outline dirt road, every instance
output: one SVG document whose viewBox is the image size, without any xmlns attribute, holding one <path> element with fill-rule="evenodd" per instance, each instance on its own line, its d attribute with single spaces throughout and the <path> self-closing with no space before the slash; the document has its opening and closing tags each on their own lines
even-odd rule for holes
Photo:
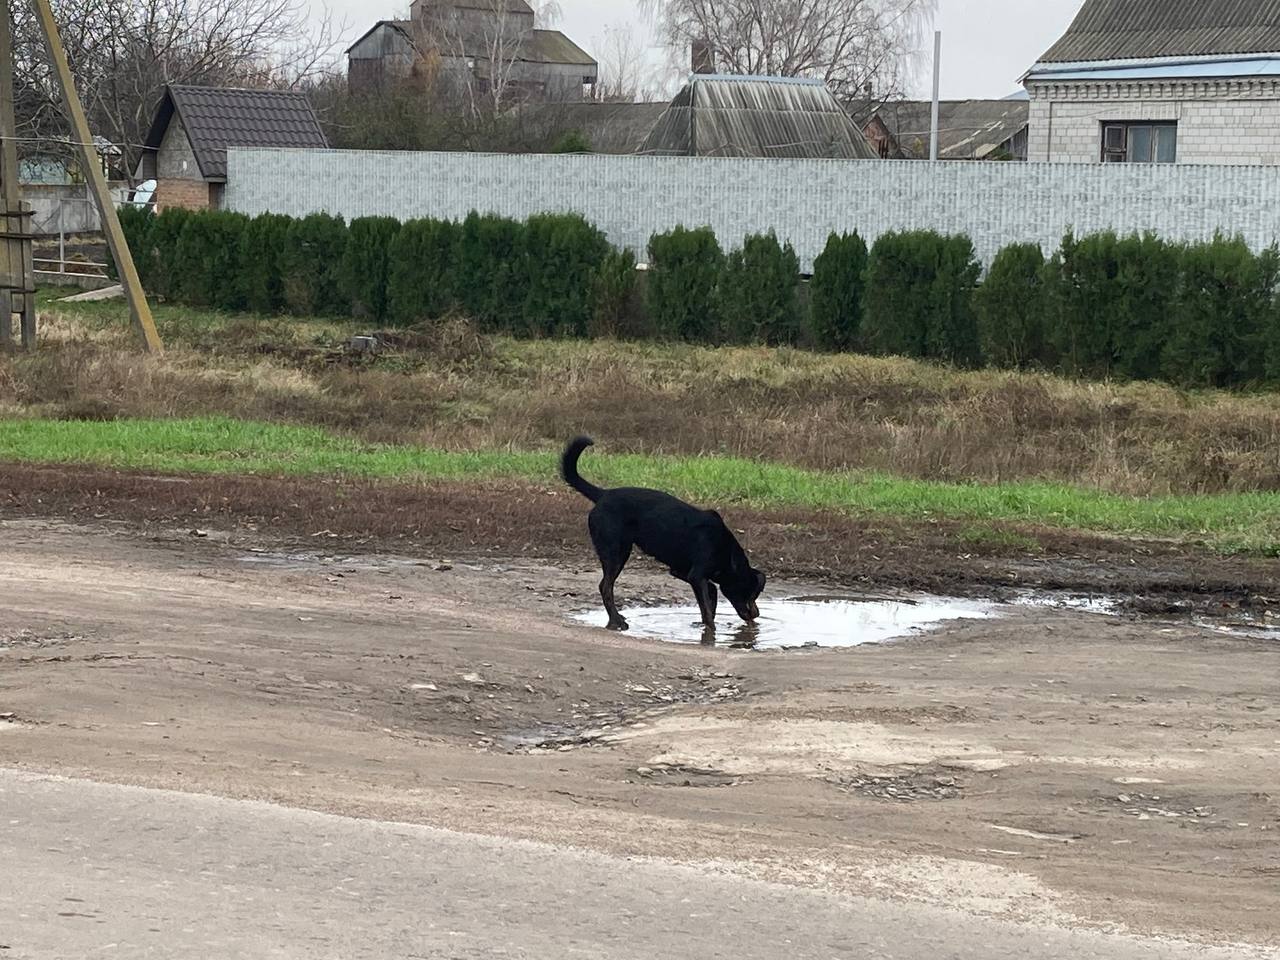
<svg viewBox="0 0 1280 960">
<path fill-rule="evenodd" d="M 924 639 L 847 652 L 754 654 L 615 637 L 568 621 L 569 612 L 594 603 L 591 569 L 438 556 L 339 558 L 277 556 L 266 539 L 228 544 L 175 529 L 141 538 L 132 526 L 67 526 L 29 520 L 0 523 L 0 715 L 0 767 L 273 803 L 321 812 L 548 843 L 616 858 L 642 856 L 695 865 L 729 885 L 751 879 L 995 920 L 1279 947 L 1280 756 L 1280 645 L 1178 625 L 1061 611 L 1028 611 L 1003 620 L 955 624 Z M 669 582 L 637 569 L 625 580 L 630 598 L 678 596 Z"/>
<path fill-rule="evenodd" d="M 471 836 L 399 823 L 348 819 L 256 803 L 0 772 L 0 807 L 9 826 L 0 836 L 0 855 L 9 874 L 27 880 L 0 888 L 5 955 L 15 960 L 73 960 L 96 955 L 244 960 L 334 957 L 353 960 L 407 957 L 649 960 L 689 956 L 744 959 L 856 957 L 862 960 L 1080 960 L 1248 960 L 1261 954 L 1247 949 L 1213 949 L 1094 933 L 1039 928 L 975 918 L 941 908 L 841 897 L 660 862 L 626 860 L 555 847 Z"/>
</svg>

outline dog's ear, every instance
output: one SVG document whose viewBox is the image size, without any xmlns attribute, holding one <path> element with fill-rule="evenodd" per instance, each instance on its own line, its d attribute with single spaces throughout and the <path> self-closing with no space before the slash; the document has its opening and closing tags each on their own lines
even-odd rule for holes
<svg viewBox="0 0 1280 960">
<path fill-rule="evenodd" d="M 755 574 L 758 588 L 761 593 L 764 591 L 767 580 L 766 575 L 761 571 L 756 571 Z"/>
</svg>

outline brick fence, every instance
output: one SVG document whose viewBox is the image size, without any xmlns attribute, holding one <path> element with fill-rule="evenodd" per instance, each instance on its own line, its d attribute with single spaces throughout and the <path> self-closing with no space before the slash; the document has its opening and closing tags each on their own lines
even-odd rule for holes
<svg viewBox="0 0 1280 960">
<path fill-rule="evenodd" d="M 830 161 L 571 155 L 508 155 L 231 148 L 226 207 L 250 214 L 328 212 L 349 218 L 366 215 L 461 218 L 473 209 L 518 218 L 541 212 L 579 212 L 605 231 L 615 245 L 633 248 L 642 259 L 649 235 L 677 226 L 711 225 L 727 247 L 749 234 L 771 230 L 794 245 L 807 270 L 831 231 L 857 230 L 870 241 L 888 230 L 928 228 L 970 234 L 984 263 L 1011 241 L 1033 241 L 1053 251 L 1066 231 L 1153 231 L 1170 240 L 1208 240 L 1216 231 L 1240 235 L 1258 249 L 1280 239 L 1280 167 L 880 161 Z"/>
</svg>

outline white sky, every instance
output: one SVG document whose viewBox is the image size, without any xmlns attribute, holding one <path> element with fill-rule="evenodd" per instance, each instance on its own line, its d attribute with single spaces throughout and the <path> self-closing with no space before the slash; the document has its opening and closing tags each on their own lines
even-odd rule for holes
<svg viewBox="0 0 1280 960">
<path fill-rule="evenodd" d="M 943 98 L 1000 98 L 1016 91 L 1021 73 L 1062 34 L 1084 0 L 940 0 L 936 27 L 943 31 L 942 94 Z M 563 14 L 556 26 L 591 53 L 608 27 L 630 23 L 639 31 L 649 32 L 649 26 L 638 16 L 636 0 L 558 0 Z M 309 0 L 316 11 L 326 7 L 348 24 L 348 40 L 354 39 L 376 20 L 404 16 L 409 0 Z M 929 66 L 922 68 L 915 95 L 927 98 L 931 79 Z"/>
</svg>

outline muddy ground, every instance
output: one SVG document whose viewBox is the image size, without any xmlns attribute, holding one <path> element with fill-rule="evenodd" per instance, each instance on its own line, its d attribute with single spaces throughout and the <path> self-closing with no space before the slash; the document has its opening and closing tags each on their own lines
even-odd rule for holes
<svg viewBox="0 0 1280 960">
<path fill-rule="evenodd" d="M 1036 532 L 1033 548 L 965 547 L 946 525 L 863 524 L 826 517 L 733 511 L 779 594 L 821 592 L 833 583 L 996 596 L 1015 587 L 1132 594 L 1160 617 L 1027 609 L 999 620 L 955 623 L 923 638 L 841 652 L 753 653 L 635 639 L 572 623 L 568 615 L 597 603 L 580 502 L 555 491 L 492 486 L 406 488 L 260 480 L 150 479 L 98 471 L 5 469 L 0 481 L 0 729 L 0 765 L 225 795 L 685 861 L 806 885 L 963 907 L 978 914 L 1280 946 L 1275 910 L 1280 904 L 1280 642 L 1230 635 L 1168 615 L 1169 609 L 1264 621 L 1277 593 L 1275 561 L 1226 559 L 1168 544 L 1113 541 Z M 638 564 L 622 580 L 629 600 L 685 600 L 677 584 Z"/>
</svg>

